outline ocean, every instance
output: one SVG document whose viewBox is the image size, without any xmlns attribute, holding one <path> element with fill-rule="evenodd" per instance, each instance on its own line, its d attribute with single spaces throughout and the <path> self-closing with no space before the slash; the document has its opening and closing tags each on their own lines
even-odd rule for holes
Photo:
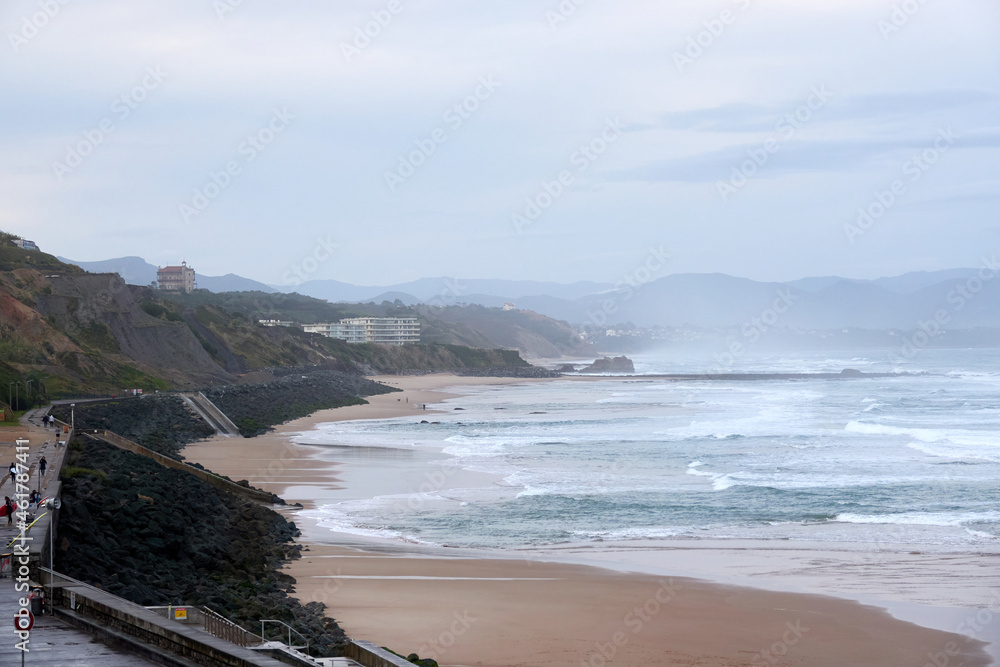
<svg viewBox="0 0 1000 667">
<path fill-rule="evenodd" d="M 1000 534 L 1000 350 L 922 350 L 902 368 L 885 350 L 737 358 L 731 372 L 838 373 L 846 368 L 869 372 L 907 371 L 910 375 L 887 378 L 671 381 L 641 375 L 708 372 L 716 365 L 710 355 L 641 355 L 634 357 L 638 377 L 567 380 L 462 389 L 467 395 L 431 407 L 444 411 L 403 418 L 322 424 L 294 438 L 299 443 L 324 446 L 323 458 L 340 463 L 344 488 L 304 515 L 335 531 L 432 545 L 501 549 L 601 542 L 706 538 L 949 545 L 958 548 L 997 543 Z"/>
</svg>

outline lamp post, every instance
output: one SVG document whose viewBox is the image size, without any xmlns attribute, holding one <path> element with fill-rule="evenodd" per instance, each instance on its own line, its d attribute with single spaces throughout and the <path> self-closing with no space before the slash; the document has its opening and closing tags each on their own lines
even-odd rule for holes
<svg viewBox="0 0 1000 667">
<path fill-rule="evenodd" d="M 34 380 L 28 379 L 30 380 L 25 381 L 26 391 L 26 399 L 29 403 L 29 410 L 32 405 L 30 399 L 30 385 Z"/>
<path fill-rule="evenodd" d="M 52 587 L 54 580 L 54 531 L 55 515 L 54 510 L 58 510 L 61 506 L 61 501 L 57 498 L 46 500 L 45 506 L 49 511 L 50 536 L 49 545 L 50 564 L 49 573 L 50 595 L 52 595 Z"/>
<path fill-rule="evenodd" d="M 75 403 L 73 403 L 69 406 L 71 406 L 71 429 L 75 429 Z"/>
<path fill-rule="evenodd" d="M 20 407 L 19 392 L 19 385 L 22 383 L 18 380 L 15 384 L 15 401 L 17 404 L 18 408 Z"/>
<path fill-rule="evenodd" d="M 11 388 L 14 384 L 14 382 L 10 382 L 8 388 L 8 404 L 11 408 L 12 411 L 13 409 L 13 405 L 11 400 L 12 396 Z"/>
</svg>

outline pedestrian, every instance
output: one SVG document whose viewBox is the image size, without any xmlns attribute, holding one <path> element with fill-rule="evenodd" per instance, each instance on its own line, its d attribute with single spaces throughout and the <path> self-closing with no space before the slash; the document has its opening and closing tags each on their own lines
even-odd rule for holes
<svg viewBox="0 0 1000 667">
<path fill-rule="evenodd" d="M 17 464 L 14 462 L 12 462 L 9 467 L 9 471 L 11 479 L 12 484 L 14 484 L 17 471 Z"/>
<path fill-rule="evenodd" d="M 11 500 L 9 496 L 5 496 L 5 506 L 6 514 L 8 519 L 7 524 L 9 527 L 13 522 L 13 518 L 14 508 Z"/>
<path fill-rule="evenodd" d="M 53 414 L 52 416 L 51 413 L 48 417 L 49 426 L 53 428 L 55 428 L 55 424 L 54 423 L 55 419 Z"/>
<path fill-rule="evenodd" d="M 47 463 L 45 456 L 44 455 L 40 458 L 39 462 L 40 470 L 42 476 L 46 475 L 45 474 Z"/>
</svg>

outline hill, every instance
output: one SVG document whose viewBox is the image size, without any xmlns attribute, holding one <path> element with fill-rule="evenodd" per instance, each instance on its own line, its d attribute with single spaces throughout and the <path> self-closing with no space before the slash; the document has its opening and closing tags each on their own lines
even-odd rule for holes
<svg viewBox="0 0 1000 667">
<path fill-rule="evenodd" d="M 451 326 L 452 331 L 468 332 L 470 344 L 476 344 L 474 334 L 480 334 L 496 345 L 520 350 L 528 356 L 536 358 L 557 358 L 565 355 L 586 354 L 584 347 L 576 331 L 565 322 L 560 322 L 531 311 L 513 310 L 506 311 L 499 308 L 490 308 L 474 305 L 437 308 L 430 306 L 419 306 L 414 310 L 427 320 L 436 320 Z M 428 339 L 434 334 L 428 332 Z"/>
<path fill-rule="evenodd" d="M 384 373 L 441 370 L 492 369 L 527 365 L 515 352 L 436 344 L 392 348 L 378 345 L 352 345 L 293 328 L 260 326 L 255 315 L 268 313 L 279 317 L 293 312 L 326 320 L 345 313 L 324 302 L 295 295 L 267 295 L 261 292 L 219 297 L 206 291 L 171 299 L 157 290 L 126 284 L 118 274 L 91 274 L 39 251 L 23 250 L 10 244 L 11 236 L 0 237 L 0 382 L 28 384 L 34 398 L 92 394 L 119 394 L 125 390 L 194 389 L 237 383 L 241 374 L 269 368 L 310 366 L 354 374 L 365 370 Z M 235 309 L 233 313 L 214 301 L 218 300 Z M 389 304 L 380 308 L 391 311 L 395 306 Z M 19 385 L 19 399 L 26 391 Z"/>
<path fill-rule="evenodd" d="M 136 256 L 129 256 L 113 259 L 87 262 L 58 257 L 61 262 L 79 267 L 91 273 L 118 273 L 126 283 L 131 285 L 148 286 L 157 280 L 157 267 Z M 196 278 L 198 287 L 213 292 L 247 291 L 275 292 L 275 289 L 263 283 L 230 273 L 219 277 L 197 274 Z"/>
</svg>

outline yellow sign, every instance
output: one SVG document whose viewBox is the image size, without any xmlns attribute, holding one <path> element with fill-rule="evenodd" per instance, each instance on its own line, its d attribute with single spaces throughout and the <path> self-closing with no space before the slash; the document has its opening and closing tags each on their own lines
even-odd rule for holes
<svg viewBox="0 0 1000 667">
<path fill-rule="evenodd" d="M 174 616 L 175 620 L 187 620 L 187 608 L 179 608 L 174 610 Z"/>
</svg>

